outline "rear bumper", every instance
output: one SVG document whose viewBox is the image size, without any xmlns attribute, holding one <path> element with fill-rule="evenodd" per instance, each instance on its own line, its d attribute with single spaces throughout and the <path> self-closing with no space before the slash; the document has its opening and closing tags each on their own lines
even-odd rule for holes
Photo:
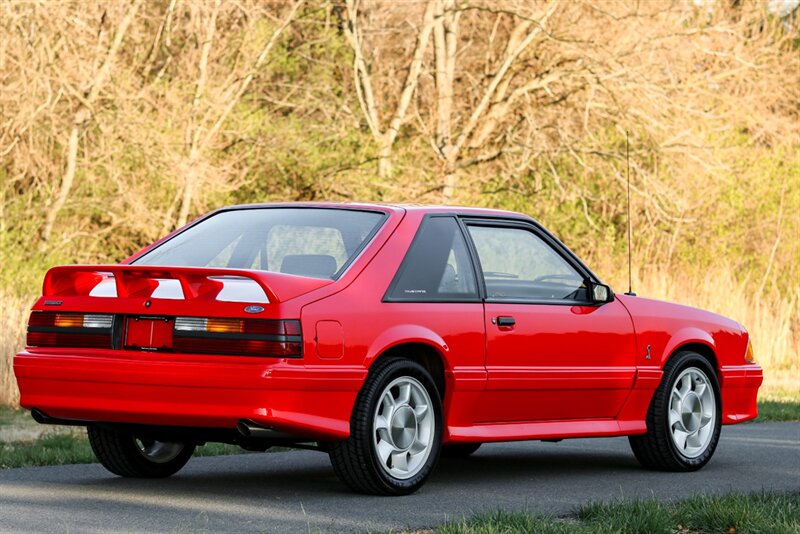
<svg viewBox="0 0 800 534">
<path fill-rule="evenodd" d="M 758 389 L 763 381 L 763 373 L 761 367 L 755 364 L 739 366 L 723 366 L 720 370 L 722 397 L 722 405 L 723 413 L 722 424 L 733 424 L 757 418 L 757 397 Z"/>
<path fill-rule="evenodd" d="M 347 366 L 307 366 L 298 361 L 241 359 L 200 357 L 194 361 L 160 359 L 158 354 L 108 351 L 57 353 L 49 350 L 46 354 L 21 352 L 14 358 L 14 368 L 21 394 L 20 404 L 27 409 L 37 408 L 52 417 L 97 422 L 234 429 L 239 420 L 248 419 L 268 428 L 316 439 L 343 439 L 349 435 L 349 421 L 356 395 L 366 376 L 366 369 Z"/>
</svg>

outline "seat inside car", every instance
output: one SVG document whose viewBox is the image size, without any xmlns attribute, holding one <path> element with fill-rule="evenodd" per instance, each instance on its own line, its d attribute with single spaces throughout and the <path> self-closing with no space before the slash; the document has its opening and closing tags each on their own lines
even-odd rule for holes
<svg viewBox="0 0 800 534">
<path fill-rule="evenodd" d="M 286 255 L 281 262 L 280 272 L 288 274 L 313 277 L 318 278 L 331 278 L 337 270 L 337 266 L 335 258 L 329 255 L 314 254 L 298 255 Z"/>
</svg>

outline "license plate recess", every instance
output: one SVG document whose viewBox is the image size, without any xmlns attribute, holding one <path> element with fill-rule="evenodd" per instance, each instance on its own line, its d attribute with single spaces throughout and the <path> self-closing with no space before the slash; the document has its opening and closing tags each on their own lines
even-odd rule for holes
<svg viewBox="0 0 800 534">
<path fill-rule="evenodd" d="M 131 349 L 157 351 L 162 350 L 171 350 L 173 347 L 173 340 L 174 318 L 157 316 L 130 316 L 126 318 L 125 341 L 124 348 Z"/>
</svg>

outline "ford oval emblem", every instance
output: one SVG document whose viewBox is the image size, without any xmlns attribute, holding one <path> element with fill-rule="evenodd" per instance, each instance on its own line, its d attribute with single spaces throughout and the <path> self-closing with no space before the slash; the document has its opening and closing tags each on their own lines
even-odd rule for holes
<svg viewBox="0 0 800 534">
<path fill-rule="evenodd" d="M 261 306 L 257 305 L 251 305 L 244 308 L 245 312 L 253 314 L 263 312 L 265 308 Z"/>
</svg>

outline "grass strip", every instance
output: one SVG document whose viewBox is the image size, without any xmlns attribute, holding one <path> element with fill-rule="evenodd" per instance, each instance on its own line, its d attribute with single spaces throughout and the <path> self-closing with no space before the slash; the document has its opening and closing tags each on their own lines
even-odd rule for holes
<svg viewBox="0 0 800 534">
<path fill-rule="evenodd" d="M 800 402 L 781 400 L 764 400 L 758 402 L 758 417 L 754 422 L 785 422 L 800 421 Z"/>
<path fill-rule="evenodd" d="M 698 496 L 677 502 L 666 503 L 651 499 L 620 500 L 603 503 L 591 503 L 578 508 L 572 518 L 558 518 L 522 512 L 509 512 L 499 511 L 456 523 L 450 523 L 433 530 L 436 534 L 504 534 L 527 533 L 556 534 L 586 534 L 599 532 L 622 534 L 693 534 L 698 533 L 744 534 L 753 533 L 797 534 L 800 530 L 800 493 L 761 492 L 752 494 L 732 494 L 721 496 Z"/>
<path fill-rule="evenodd" d="M 97 461 L 92 451 L 87 438 L 85 432 L 79 432 L 62 433 L 44 436 L 32 441 L 24 441 L 4 443 L 0 443 L 0 469 L 22 467 L 96 463 Z M 194 456 L 212 456 L 247 453 L 238 446 L 219 443 L 208 443 L 195 449 Z"/>
<path fill-rule="evenodd" d="M 764 391 L 760 396 L 758 403 L 758 409 L 759 415 L 755 422 L 768 421 L 782 422 L 789 421 L 800 421 L 800 389 L 795 391 L 777 390 Z"/>
<path fill-rule="evenodd" d="M 77 463 L 92 463 L 96 461 L 84 432 L 78 431 L 68 431 L 64 433 L 47 435 L 31 441 L 0 442 L 0 468 L 58 465 Z M 755 423 L 768 421 L 779 422 L 800 421 L 800 393 L 791 393 L 771 394 L 758 402 L 759 415 Z M 27 411 L 0 407 L 0 427 L 7 425 L 14 426 L 34 426 Z M 210 443 L 197 448 L 195 456 L 211 456 L 243 453 L 247 452 L 237 446 L 217 443 Z"/>
<path fill-rule="evenodd" d="M 23 409 L 17 409 L 6 406 L 0 406 L 0 426 L 16 424 L 21 424 L 30 423 L 32 419 L 29 412 Z"/>
</svg>

